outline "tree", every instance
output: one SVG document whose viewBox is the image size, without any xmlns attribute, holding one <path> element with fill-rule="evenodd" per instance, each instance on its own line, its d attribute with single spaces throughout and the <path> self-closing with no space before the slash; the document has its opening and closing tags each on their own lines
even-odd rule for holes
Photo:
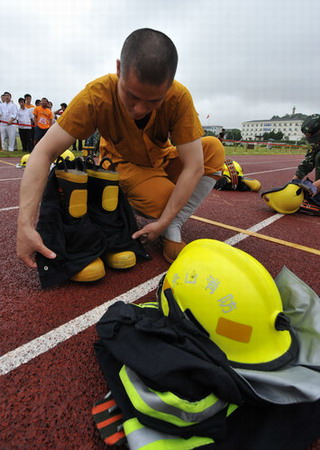
<svg viewBox="0 0 320 450">
<path fill-rule="evenodd" d="M 215 133 L 210 130 L 204 129 L 205 135 L 206 136 L 216 136 Z"/>
<path fill-rule="evenodd" d="M 270 140 L 271 139 L 276 141 L 280 141 L 282 140 L 284 135 L 283 132 L 280 131 L 276 132 L 272 131 L 268 133 L 267 132 L 263 134 L 263 140 L 266 141 Z"/>
<path fill-rule="evenodd" d="M 227 129 L 226 132 L 226 139 L 229 140 L 233 140 L 237 141 L 241 140 L 241 131 L 238 129 Z"/>
</svg>

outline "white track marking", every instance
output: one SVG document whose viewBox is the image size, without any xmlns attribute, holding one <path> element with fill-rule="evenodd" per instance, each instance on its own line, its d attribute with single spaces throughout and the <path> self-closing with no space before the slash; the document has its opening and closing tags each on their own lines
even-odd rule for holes
<svg viewBox="0 0 320 450">
<path fill-rule="evenodd" d="M 70 338 L 85 330 L 99 321 L 102 316 L 112 304 L 118 301 L 123 301 L 126 303 L 132 303 L 157 288 L 159 281 L 165 272 L 132 289 L 99 306 L 35 339 L 3 355 L 0 359 L 0 375 L 5 375 L 43 353 L 44 353 Z M 276 214 L 248 229 L 251 231 L 257 231 L 279 219 L 284 215 Z M 240 233 L 225 241 L 228 245 L 233 245 L 250 236 Z M 14 207 L 8 209 L 19 208 Z"/>
<path fill-rule="evenodd" d="M 247 231 L 258 232 L 258 231 L 274 222 L 283 217 L 283 214 L 278 214 L 278 213 L 274 215 L 251 227 L 247 229 Z M 238 233 L 238 234 L 226 240 L 225 243 L 226 243 L 233 246 L 249 236 L 250 235 L 247 235 L 242 233 Z"/>
<path fill-rule="evenodd" d="M 23 178 L 11 178 L 7 179 L 0 179 L 0 182 L 5 181 L 22 180 L 21 179 Z"/>
<path fill-rule="evenodd" d="M 144 283 L 93 309 L 55 329 L 7 353 L 0 358 L 0 374 L 5 375 L 21 365 L 26 363 L 43 353 L 44 353 L 61 343 L 81 332 L 98 322 L 102 316 L 111 305 L 118 301 L 123 301 L 126 303 L 132 303 L 155 289 L 156 289 L 163 274 L 160 274 Z"/>
<path fill-rule="evenodd" d="M 292 170 L 292 169 L 296 169 L 297 166 L 293 166 L 295 167 L 290 167 L 275 169 L 264 171 L 248 173 L 243 174 L 246 176 L 247 176 L 259 174 L 270 173 L 281 171 Z M 293 175 L 292 176 L 293 178 Z"/>
<path fill-rule="evenodd" d="M 0 212 L 6 211 L 19 209 L 19 206 L 15 206 L 13 207 L 8 207 L 0 208 Z"/>
</svg>

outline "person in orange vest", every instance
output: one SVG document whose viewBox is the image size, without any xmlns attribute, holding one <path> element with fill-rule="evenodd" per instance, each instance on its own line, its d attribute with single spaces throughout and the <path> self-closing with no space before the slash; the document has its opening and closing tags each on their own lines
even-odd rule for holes
<svg viewBox="0 0 320 450">
<path fill-rule="evenodd" d="M 33 111 L 35 126 L 34 144 L 36 145 L 40 140 L 45 135 L 52 124 L 53 114 L 49 106 L 48 98 L 42 97 L 40 106 L 35 107 Z"/>
</svg>

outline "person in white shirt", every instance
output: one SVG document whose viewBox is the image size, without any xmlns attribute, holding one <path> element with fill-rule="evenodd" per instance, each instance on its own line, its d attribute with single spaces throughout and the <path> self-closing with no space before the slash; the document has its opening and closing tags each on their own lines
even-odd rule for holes
<svg viewBox="0 0 320 450">
<path fill-rule="evenodd" d="M 0 129 L 2 148 L 4 150 L 14 151 L 15 144 L 16 130 L 16 126 L 14 123 L 17 117 L 17 107 L 11 100 L 11 94 L 8 92 L 4 92 L 4 102 L 0 104 Z"/>
<path fill-rule="evenodd" d="M 25 105 L 25 101 L 22 97 L 18 100 L 20 107 L 17 112 L 17 117 L 20 137 L 22 145 L 23 151 L 26 152 L 31 153 L 33 148 L 31 127 L 33 122 L 33 112 L 32 114 L 33 109 L 27 109 Z"/>
</svg>

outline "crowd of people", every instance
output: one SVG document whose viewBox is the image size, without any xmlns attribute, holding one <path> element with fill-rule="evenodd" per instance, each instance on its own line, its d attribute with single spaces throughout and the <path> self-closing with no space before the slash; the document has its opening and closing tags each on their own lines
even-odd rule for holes
<svg viewBox="0 0 320 450">
<path fill-rule="evenodd" d="M 32 105 L 32 97 L 29 93 L 18 99 L 18 105 L 15 104 L 10 93 L 6 91 L 1 95 L 0 110 L 0 127 L 1 149 L 7 151 L 13 151 L 17 149 L 17 143 L 16 138 L 19 134 L 23 152 L 31 153 L 34 147 L 46 133 L 56 120 L 64 111 L 67 107 L 67 103 L 61 103 L 58 110 L 52 112 L 53 104 L 47 98 L 37 99 Z M 79 151 L 83 147 L 79 145 Z"/>
</svg>

